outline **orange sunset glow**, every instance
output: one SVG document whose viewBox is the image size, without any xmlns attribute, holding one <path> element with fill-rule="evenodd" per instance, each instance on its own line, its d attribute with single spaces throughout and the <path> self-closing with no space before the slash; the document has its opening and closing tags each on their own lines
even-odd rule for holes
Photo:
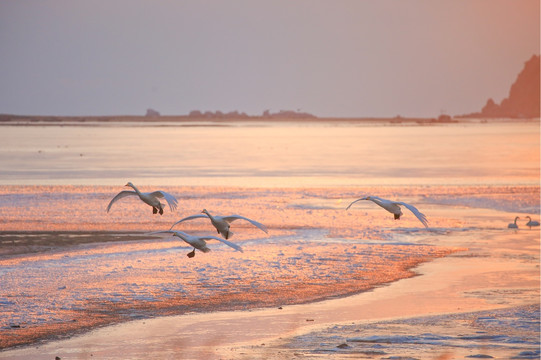
<svg viewBox="0 0 541 360">
<path fill-rule="evenodd" d="M 44 1 L 0 2 L 0 294 L 0 360 L 132 359 L 279 360 L 302 359 L 540 359 L 541 84 L 539 0 L 380 0 L 350 1 L 162 1 L 122 0 L 82 2 Z"/>
</svg>

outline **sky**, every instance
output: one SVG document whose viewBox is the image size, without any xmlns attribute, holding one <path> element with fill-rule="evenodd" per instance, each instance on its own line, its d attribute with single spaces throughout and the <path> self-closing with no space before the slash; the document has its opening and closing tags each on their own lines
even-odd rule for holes
<svg viewBox="0 0 541 360">
<path fill-rule="evenodd" d="M 508 95 L 509 89 L 527 60 L 540 52 L 540 0 L 295 0 L 227 0 L 160 1 L 130 0 L 73 1 L 69 0 L 0 0 L 0 113 L 26 115 L 88 116 L 115 115 L 144 115 L 149 107 L 165 115 L 183 115 L 193 111 L 238 111 L 257 116 L 266 111 L 292 110 L 308 112 L 321 117 L 384 117 L 403 116 L 436 117 L 442 114 L 456 115 L 480 111 L 489 97 L 499 102 Z"/>
</svg>

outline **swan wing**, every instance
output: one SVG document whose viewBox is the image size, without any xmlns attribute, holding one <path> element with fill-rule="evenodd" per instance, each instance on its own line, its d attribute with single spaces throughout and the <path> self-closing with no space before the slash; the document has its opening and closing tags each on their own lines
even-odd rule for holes
<svg viewBox="0 0 541 360">
<path fill-rule="evenodd" d="M 190 241 L 191 237 L 191 236 L 181 231 L 169 230 L 165 230 L 161 231 L 156 231 L 148 233 L 146 235 L 162 234 L 164 233 L 175 235 L 186 243 L 192 246 L 197 247 Z"/>
<path fill-rule="evenodd" d="M 208 216 L 201 214 L 195 214 L 197 215 L 192 215 L 184 218 L 176 222 L 171 226 L 170 230 L 176 225 L 180 223 L 185 221 L 194 219 L 199 218 L 205 218 Z"/>
<path fill-rule="evenodd" d="M 155 191 L 149 194 L 158 198 L 165 198 L 169 206 L 171 211 L 175 210 L 177 207 L 178 202 L 176 198 L 172 195 L 166 192 L 162 191 Z"/>
<path fill-rule="evenodd" d="M 171 234 L 174 236 L 175 234 L 176 236 L 188 243 L 190 243 L 183 238 L 186 237 L 189 235 L 181 231 L 171 230 L 163 230 L 161 231 L 155 231 L 147 233 L 146 234 L 146 235 L 165 234 Z M 181 235 L 185 236 L 183 237 Z"/>
<path fill-rule="evenodd" d="M 210 236 L 210 235 L 208 236 L 204 236 L 200 237 L 200 239 L 205 240 L 210 240 L 212 239 L 217 240 L 241 252 L 243 252 L 242 248 L 238 245 L 229 241 L 215 236 Z"/>
<path fill-rule="evenodd" d="M 394 204 L 401 205 L 405 206 L 405 207 L 413 213 L 423 224 L 427 229 L 428 227 L 428 220 L 427 220 L 425 215 L 418 210 L 415 206 L 402 202 L 394 202 Z"/>
<path fill-rule="evenodd" d="M 173 234 L 177 232 L 173 230 L 164 230 L 162 231 L 155 231 L 146 233 L 146 235 L 152 235 L 166 233 L 171 233 Z"/>
<path fill-rule="evenodd" d="M 231 216 L 226 216 L 222 218 L 229 223 L 231 223 L 236 220 L 240 219 L 245 220 L 249 222 L 253 225 L 257 227 L 266 233 L 268 233 L 268 231 L 265 225 L 254 220 L 247 218 L 243 216 L 237 215 L 229 215 Z"/>
<path fill-rule="evenodd" d="M 376 196 L 371 196 L 373 195 L 369 196 L 370 199 L 368 200 L 371 200 L 375 202 L 374 200 L 382 202 L 386 202 L 389 203 L 392 201 Z M 366 199 L 369 197 L 364 198 Z"/>
<path fill-rule="evenodd" d="M 366 200 L 368 198 L 366 197 L 362 197 L 364 198 L 360 198 L 356 200 L 349 204 L 347 208 L 346 209 L 346 210 L 350 210 L 348 209 L 355 203 L 362 200 Z"/>
<path fill-rule="evenodd" d="M 130 196 L 136 195 L 137 197 L 137 193 L 134 191 L 128 190 L 124 190 L 117 194 L 110 202 L 107 207 L 106 211 L 109 212 L 110 209 L 113 203 L 114 203 L 120 199 L 125 197 Z"/>
</svg>

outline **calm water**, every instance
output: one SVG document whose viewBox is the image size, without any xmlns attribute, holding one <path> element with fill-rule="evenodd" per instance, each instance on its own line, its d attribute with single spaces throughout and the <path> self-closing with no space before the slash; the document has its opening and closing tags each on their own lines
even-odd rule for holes
<svg viewBox="0 0 541 360">
<path fill-rule="evenodd" d="M 454 184 L 465 185 L 488 184 L 518 184 L 535 185 L 539 183 L 539 121 L 529 122 L 499 122 L 487 124 L 476 122 L 429 126 L 415 126 L 371 124 L 363 125 L 342 123 L 338 126 L 327 123 L 246 124 L 229 123 L 224 126 L 195 126 L 163 124 L 149 126 L 138 124 L 110 124 L 106 126 L 0 126 L 0 184 L 54 184 L 123 185 L 128 179 L 140 184 L 169 185 L 228 185 L 273 187 L 347 185 L 358 186 L 383 184 L 396 185 Z"/>
<path fill-rule="evenodd" d="M 224 126 L 153 124 L 128 124 L 49 126 L 0 126 L 0 308 L 0 349 L 86 328 L 142 317 L 230 309 L 242 309 L 300 303 L 358 292 L 413 275 L 413 266 L 473 246 L 480 254 L 464 256 L 464 261 L 477 262 L 476 255 L 524 267 L 538 279 L 538 234 L 526 228 L 522 218 L 519 231 L 510 232 L 506 225 L 518 214 L 539 218 L 539 121 L 533 122 L 482 124 L 478 122 L 431 126 L 339 123 L 228 124 Z M 193 260 L 185 256 L 192 248 L 169 236 L 149 238 L 147 232 L 167 229 L 179 218 L 200 212 L 203 207 L 222 215 L 237 213 L 258 220 L 268 227 L 269 235 L 239 221 L 233 225 L 234 241 L 245 249 L 243 254 L 213 241 L 209 254 L 198 253 Z M 163 216 L 152 215 L 150 208 L 132 197 L 117 202 L 108 214 L 105 210 L 108 202 L 130 180 L 146 192 L 158 186 L 178 197 L 179 207 L 174 213 L 167 209 Z M 399 222 L 372 203 L 364 202 L 345 212 L 348 203 L 366 193 L 413 203 L 430 219 L 429 231 L 407 210 Z M 508 289 L 488 295 L 513 306 L 534 303 L 538 298 L 538 280 L 535 287 L 508 300 Z M 206 221 L 186 222 L 180 229 L 195 234 L 215 234 Z M 526 241 L 524 248 L 496 247 L 494 238 L 514 236 L 513 246 Z M 497 248 L 487 253 L 486 243 Z M 140 238 L 122 241 L 135 234 Z"/>
</svg>

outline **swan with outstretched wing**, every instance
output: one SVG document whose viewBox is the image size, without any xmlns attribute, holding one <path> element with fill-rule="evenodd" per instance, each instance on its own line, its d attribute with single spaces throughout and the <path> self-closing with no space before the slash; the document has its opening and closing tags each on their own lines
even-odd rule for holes
<svg viewBox="0 0 541 360">
<path fill-rule="evenodd" d="M 169 230 L 159 231 L 148 233 L 153 234 L 168 233 L 178 237 L 190 245 L 194 248 L 191 252 L 186 255 L 190 258 L 195 257 L 195 250 L 197 249 L 205 253 L 212 251 L 207 247 L 206 240 L 217 240 L 241 252 L 243 252 L 242 248 L 238 245 L 231 242 L 215 236 L 210 235 L 208 236 L 197 236 L 191 235 L 181 231 Z"/>
<path fill-rule="evenodd" d="M 171 230 L 176 225 L 182 222 L 194 219 L 200 218 L 204 218 L 208 217 L 213 225 L 216 229 L 219 234 L 220 234 L 226 239 L 230 238 L 233 234 L 230 228 L 232 222 L 238 220 L 244 220 L 250 222 L 250 223 L 266 233 L 268 233 L 266 226 L 256 221 L 240 215 L 220 216 L 210 214 L 206 209 L 203 209 L 202 214 L 198 214 L 189 216 L 182 219 L 174 223 L 171 227 Z"/>
<path fill-rule="evenodd" d="M 174 211 L 177 207 L 178 202 L 176 198 L 172 195 L 164 191 L 159 190 L 152 192 L 143 192 L 139 191 L 137 187 L 130 182 L 125 185 L 131 187 L 133 191 L 129 190 L 125 190 L 118 193 L 110 202 L 107 207 L 107 213 L 110 210 L 112 205 L 117 201 L 125 197 L 132 196 L 138 196 L 140 200 L 149 205 L 153 208 L 153 214 L 159 213 L 161 215 L 163 214 L 164 206 L 159 199 L 165 199 L 170 208 L 171 211 Z"/>
<path fill-rule="evenodd" d="M 376 196 L 367 196 L 356 200 L 349 204 L 346 210 L 347 210 L 355 203 L 359 201 L 366 200 L 371 201 L 375 203 L 389 212 L 393 214 L 395 219 L 398 220 L 403 214 L 401 209 L 401 205 L 405 207 L 413 213 L 421 222 L 428 229 L 428 221 L 425 215 L 418 210 L 415 206 L 402 202 L 383 199 Z"/>
</svg>

